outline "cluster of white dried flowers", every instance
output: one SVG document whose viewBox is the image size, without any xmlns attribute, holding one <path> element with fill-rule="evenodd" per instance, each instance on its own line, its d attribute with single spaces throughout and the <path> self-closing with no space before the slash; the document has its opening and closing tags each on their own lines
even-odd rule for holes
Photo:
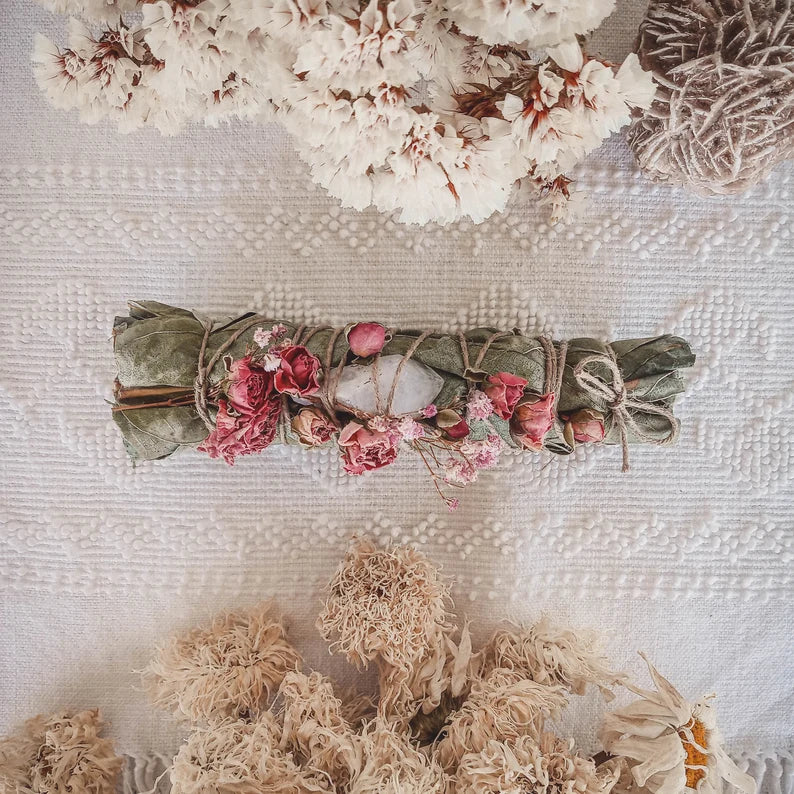
<svg viewBox="0 0 794 794">
<path fill-rule="evenodd" d="M 610 669 L 590 633 L 557 628 L 545 619 L 528 628 L 502 627 L 479 650 L 474 650 L 468 628 L 455 622 L 447 584 L 433 564 L 412 548 L 380 549 L 366 540 L 353 545 L 331 582 L 317 626 L 332 648 L 358 667 L 378 666 L 380 692 L 376 699 L 340 692 L 322 673 L 301 671 L 298 653 L 289 648 L 282 624 L 270 605 L 224 617 L 163 647 L 143 676 L 156 701 L 192 723 L 192 733 L 175 758 L 170 773 L 173 794 L 215 794 L 226 791 L 290 794 L 573 794 L 721 792 L 725 780 L 747 794 L 755 791 L 753 780 L 738 770 L 722 749 L 711 706 L 705 701 L 689 704 L 649 663 L 655 689 L 641 690 Z M 620 686 L 641 697 L 626 707 L 606 714 L 601 734 L 606 752 L 590 758 L 577 751 L 572 740 L 554 734 L 548 721 L 559 716 L 573 694 L 581 694 L 589 684 L 598 687 L 608 701 Z"/>
<path fill-rule="evenodd" d="M 552 218 L 561 217 L 570 195 L 567 171 L 629 121 L 633 108 L 649 108 L 654 96 L 654 83 L 633 54 L 618 68 L 584 53 L 577 38 L 593 29 L 612 11 L 615 0 L 199 0 L 44 0 L 54 9 L 102 22 L 105 28 L 96 34 L 76 18 L 71 18 L 66 49 L 38 36 L 34 56 L 38 83 L 58 108 L 77 108 L 85 122 L 114 118 L 123 132 L 150 125 L 169 135 L 188 122 L 200 120 L 212 125 L 231 117 L 280 121 L 294 137 L 299 154 L 310 165 L 313 178 L 346 206 L 396 211 L 401 222 L 445 224 L 466 217 L 478 222 L 501 210 L 519 183 L 552 206 Z"/>
</svg>

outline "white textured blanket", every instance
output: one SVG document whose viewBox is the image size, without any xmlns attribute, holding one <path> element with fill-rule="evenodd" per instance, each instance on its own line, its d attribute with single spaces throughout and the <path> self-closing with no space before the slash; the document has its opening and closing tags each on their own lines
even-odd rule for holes
<svg viewBox="0 0 794 794">
<path fill-rule="evenodd" d="M 135 756 L 175 751 L 180 729 L 147 705 L 132 670 L 145 664 L 154 642 L 221 609 L 276 595 L 309 662 L 342 677 L 346 666 L 328 657 L 313 627 L 321 592 L 353 532 L 419 545 L 455 577 L 457 602 L 481 636 L 502 616 L 527 620 L 544 611 L 608 632 L 608 648 L 615 662 L 644 677 L 635 649 L 644 649 L 688 696 L 718 691 L 717 708 L 728 744 L 770 791 L 791 791 L 794 732 L 794 513 L 791 416 L 794 409 L 794 167 L 783 167 L 762 187 L 732 200 L 702 200 L 644 182 L 619 138 L 602 148 L 578 175 L 591 197 L 589 211 L 574 226 L 550 228 L 524 203 L 480 226 L 409 229 L 376 214 L 342 210 L 311 184 L 279 129 L 242 125 L 164 139 L 150 132 L 123 139 L 108 127 L 88 128 L 46 105 L 33 84 L 28 58 L 35 29 L 57 33 L 62 22 L 22 1 L 3 5 L 0 33 L 0 664 L 0 733 L 31 714 L 64 706 L 101 706 L 123 751 Z M 106 404 L 114 375 L 110 336 L 112 320 L 129 298 L 152 298 L 220 314 L 255 307 L 286 318 L 333 321 L 370 318 L 405 327 L 494 325 L 611 338 L 673 332 L 690 340 L 699 358 L 678 411 L 684 430 L 676 448 L 633 448 L 631 473 L 621 475 L 619 448 L 582 450 L 569 459 L 515 456 L 464 493 L 458 513 L 447 514 L 417 461 L 406 455 L 388 471 L 355 480 L 343 474 L 332 456 L 278 448 L 229 468 L 198 454 L 131 468 Z M 619 58 L 627 49 L 642 10 L 627 2 L 599 37 L 605 53 Z M 594 741 L 587 727 L 604 704 L 595 696 L 584 698 L 569 727 L 587 747 Z M 152 779 L 138 761 L 138 791 Z"/>
</svg>

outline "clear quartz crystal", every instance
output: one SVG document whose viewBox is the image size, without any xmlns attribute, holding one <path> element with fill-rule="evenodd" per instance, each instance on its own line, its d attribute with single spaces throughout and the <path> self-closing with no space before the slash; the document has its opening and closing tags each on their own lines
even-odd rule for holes
<svg viewBox="0 0 794 794">
<path fill-rule="evenodd" d="M 375 364 L 351 364 L 344 369 L 336 391 L 336 404 L 372 415 L 386 413 L 388 397 L 398 368 L 404 357 L 400 355 L 387 355 L 377 360 L 377 391 L 380 396 L 380 405 L 377 401 L 374 374 Z M 444 385 L 443 378 L 431 369 L 412 359 L 405 362 L 400 373 L 389 414 L 399 416 L 419 412 L 434 401 Z"/>
</svg>

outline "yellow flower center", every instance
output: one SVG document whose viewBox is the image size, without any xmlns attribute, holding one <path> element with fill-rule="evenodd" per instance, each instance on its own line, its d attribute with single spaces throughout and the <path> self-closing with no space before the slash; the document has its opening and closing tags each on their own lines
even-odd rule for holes
<svg viewBox="0 0 794 794">
<path fill-rule="evenodd" d="M 707 767 L 708 755 L 704 751 L 707 747 L 706 728 L 703 723 L 693 717 L 687 725 L 678 732 L 686 753 L 685 767 L 686 783 L 687 788 L 696 789 L 697 785 L 706 775 L 706 771 L 703 767 Z M 689 739 L 690 734 L 693 740 Z"/>
</svg>

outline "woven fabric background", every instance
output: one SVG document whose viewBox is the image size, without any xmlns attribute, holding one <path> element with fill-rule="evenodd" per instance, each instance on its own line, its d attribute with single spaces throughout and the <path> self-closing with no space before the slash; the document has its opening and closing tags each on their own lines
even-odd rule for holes
<svg viewBox="0 0 794 794">
<path fill-rule="evenodd" d="M 589 211 L 574 225 L 550 228 L 532 205 L 520 203 L 480 226 L 407 228 L 375 213 L 345 211 L 312 184 L 279 129 L 240 124 L 215 130 L 193 128 L 170 140 L 148 132 L 122 138 L 109 126 L 87 127 L 47 105 L 34 85 L 28 57 L 36 29 L 62 40 L 64 23 L 27 1 L 0 4 L 0 682 L 0 734 L 33 713 L 63 706 L 102 706 L 123 751 L 135 757 L 174 753 L 181 729 L 147 705 L 133 670 L 144 666 L 156 642 L 222 609 L 276 595 L 309 662 L 340 677 L 350 676 L 343 662 L 328 656 L 313 627 L 323 588 L 354 532 L 420 546 L 454 578 L 458 606 L 481 638 L 501 616 L 526 621 L 544 612 L 604 631 L 613 661 L 648 682 L 635 651 L 643 648 L 688 696 L 718 691 L 718 712 L 729 747 L 770 791 L 791 790 L 794 735 L 794 502 L 791 417 L 794 406 L 794 167 L 781 167 L 764 186 L 731 200 L 704 200 L 644 182 L 620 137 L 603 146 L 576 175 L 590 195 Z M 618 448 L 582 449 L 569 459 L 517 454 L 464 493 L 457 513 L 447 514 L 419 463 L 407 455 L 386 472 L 358 479 L 345 476 L 333 456 L 279 448 L 229 467 L 196 454 L 132 468 L 106 406 L 114 375 L 110 336 L 113 318 L 130 299 L 152 298 L 221 315 L 254 307 L 285 318 L 337 322 L 373 317 L 395 326 L 461 328 L 485 324 L 613 339 L 672 331 L 690 340 L 699 357 L 678 410 L 684 430 L 676 448 L 633 448 L 631 473 L 622 475 Z M 601 52 L 618 59 L 628 51 L 643 8 L 627 0 L 594 39 Z M 588 750 L 595 745 L 591 725 L 605 704 L 595 695 L 579 699 L 566 725 Z"/>
</svg>

